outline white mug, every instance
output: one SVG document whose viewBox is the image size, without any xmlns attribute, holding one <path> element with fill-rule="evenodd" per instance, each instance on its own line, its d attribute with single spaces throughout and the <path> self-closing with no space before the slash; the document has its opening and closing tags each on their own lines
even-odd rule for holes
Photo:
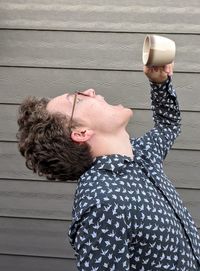
<svg viewBox="0 0 200 271">
<path fill-rule="evenodd" d="M 143 46 L 143 55 L 142 53 L 143 64 L 149 66 L 162 66 L 167 64 L 172 63 L 175 57 L 176 50 L 176 46 L 174 41 L 165 37 L 157 35 L 147 35 L 145 38 Z"/>
</svg>

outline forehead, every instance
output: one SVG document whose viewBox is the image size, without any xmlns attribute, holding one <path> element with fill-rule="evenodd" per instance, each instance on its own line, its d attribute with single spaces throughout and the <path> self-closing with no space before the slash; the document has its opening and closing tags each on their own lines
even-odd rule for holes
<svg viewBox="0 0 200 271">
<path fill-rule="evenodd" d="M 51 99 L 48 104 L 47 106 L 47 110 L 51 113 L 57 113 L 55 112 L 66 113 L 64 114 L 68 113 L 69 115 L 72 106 L 71 101 L 71 99 L 68 93 L 66 93 Z"/>
</svg>

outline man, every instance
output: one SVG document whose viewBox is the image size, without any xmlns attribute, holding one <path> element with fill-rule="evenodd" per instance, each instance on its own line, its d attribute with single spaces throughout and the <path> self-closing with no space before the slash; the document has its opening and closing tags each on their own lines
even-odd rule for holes
<svg viewBox="0 0 200 271">
<path fill-rule="evenodd" d="M 142 137 L 130 140 L 126 127 L 132 114 L 131 110 L 120 105 L 116 106 L 109 105 L 102 96 L 96 94 L 93 89 L 73 94 L 64 94 L 49 101 L 45 99 L 28 98 L 21 106 L 18 122 L 19 126 L 18 138 L 20 152 L 25 156 L 27 166 L 34 171 L 51 179 L 66 180 L 79 178 L 74 203 L 71 227 L 69 233 L 71 243 L 76 252 L 78 270 L 85 271 L 123 271 L 177 270 L 186 271 L 200 270 L 200 238 L 192 219 L 182 202 L 174 187 L 163 172 L 163 161 L 177 136 L 180 132 L 180 113 L 175 91 L 172 86 L 171 77 L 173 70 L 173 64 L 162 67 L 144 67 L 144 72 L 150 80 L 152 105 L 155 126 Z"/>
</svg>

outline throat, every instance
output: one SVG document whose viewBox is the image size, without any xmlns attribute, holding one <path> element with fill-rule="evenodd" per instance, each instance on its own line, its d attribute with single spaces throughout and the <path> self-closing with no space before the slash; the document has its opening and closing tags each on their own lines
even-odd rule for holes
<svg viewBox="0 0 200 271">
<path fill-rule="evenodd" d="M 108 135 L 95 135 L 93 139 L 89 143 L 91 147 L 92 153 L 93 158 L 100 156 L 117 154 L 129 157 L 133 160 L 133 151 L 132 146 L 130 142 L 130 138 L 129 134 L 125 131 L 123 133 Z"/>
</svg>

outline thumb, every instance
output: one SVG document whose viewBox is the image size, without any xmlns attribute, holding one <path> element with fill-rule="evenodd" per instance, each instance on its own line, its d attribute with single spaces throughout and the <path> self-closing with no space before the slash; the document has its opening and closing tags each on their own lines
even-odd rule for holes
<svg viewBox="0 0 200 271">
<path fill-rule="evenodd" d="M 173 74 L 174 64 L 174 62 L 171 63 L 164 66 L 164 71 L 170 76 L 174 75 Z"/>
</svg>

